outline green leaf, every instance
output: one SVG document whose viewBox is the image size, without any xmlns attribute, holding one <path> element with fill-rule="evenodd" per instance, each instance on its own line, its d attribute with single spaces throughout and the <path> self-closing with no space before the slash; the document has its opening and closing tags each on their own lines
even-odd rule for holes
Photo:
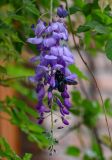
<svg viewBox="0 0 112 160">
<path fill-rule="evenodd" d="M 76 74 L 78 77 L 79 78 L 86 80 L 88 80 L 88 78 L 84 75 L 82 71 L 78 70 L 80 69 L 74 65 L 70 65 L 69 68 L 71 72 Z"/>
<path fill-rule="evenodd" d="M 26 6 L 26 9 L 30 12 L 36 15 L 37 16 L 39 16 L 39 12 L 35 5 L 35 4 L 29 2 Z"/>
<path fill-rule="evenodd" d="M 112 106 L 111 108 L 112 105 L 111 100 L 109 98 L 105 100 L 104 104 L 108 115 L 112 117 Z"/>
<path fill-rule="evenodd" d="M 24 77 L 25 76 L 29 77 L 27 76 L 32 76 L 34 72 L 31 68 L 26 68 L 21 65 L 23 64 L 19 65 L 16 63 L 16 66 L 9 64 L 7 66 L 7 73 L 9 76 L 16 77 L 16 76 L 20 77 L 18 76 L 22 77 L 23 76 Z"/>
<path fill-rule="evenodd" d="M 32 154 L 28 153 L 25 153 L 24 158 L 23 156 L 23 160 L 30 160 L 32 158 Z"/>
<path fill-rule="evenodd" d="M 23 23 L 27 22 L 26 21 L 25 17 L 24 17 L 20 15 L 15 14 L 12 12 L 8 12 L 8 17 L 9 15 L 10 19 L 13 19 L 19 21 Z"/>
<path fill-rule="evenodd" d="M 112 39 L 110 40 L 108 40 L 106 44 L 105 49 L 106 55 L 108 59 L 112 60 Z"/>
<path fill-rule="evenodd" d="M 79 28 L 77 30 L 78 33 L 83 32 L 85 32 L 89 30 L 95 31 L 96 33 L 103 34 L 107 34 L 108 32 L 108 31 L 107 27 L 97 21 L 91 21 L 83 25 L 79 26 Z"/>
<path fill-rule="evenodd" d="M 11 159 L 18 160 L 22 160 L 11 148 L 5 139 L 6 138 L 0 137 L 0 158 L 7 158 L 9 160 L 13 160 Z M 23 160 L 30 160 L 32 156 L 30 153 L 25 153 L 24 158 L 23 156 Z"/>
<path fill-rule="evenodd" d="M 44 131 L 44 130 L 41 126 L 36 123 L 35 123 L 29 119 L 28 115 L 32 116 L 37 119 L 37 112 L 34 110 L 30 108 L 29 110 L 29 108 L 25 102 L 21 100 L 14 97 L 12 98 L 8 97 L 6 101 L 7 107 L 4 107 L 10 110 L 11 119 L 11 123 L 15 124 L 16 125 L 25 133 L 26 133 L 30 141 L 35 142 L 37 143 L 39 147 L 48 147 L 49 141 L 45 135 L 41 133 L 45 132 Z M 13 105 L 13 109 L 12 107 Z"/>
<path fill-rule="evenodd" d="M 81 11 L 81 8 L 80 8 L 76 6 L 73 6 L 69 8 L 70 15 L 71 15 L 79 11 Z"/>
<path fill-rule="evenodd" d="M 77 32 L 78 33 L 85 32 L 91 29 L 89 28 L 91 27 L 84 25 L 82 25 L 78 27 Z"/>
<path fill-rule="evenodd" d="M 69 146 L 66 151 L 66 155 L 67 153 L 68 155 L 78 157 L 80 154 L 80 149 L 75 146 Z"/>
</svg>

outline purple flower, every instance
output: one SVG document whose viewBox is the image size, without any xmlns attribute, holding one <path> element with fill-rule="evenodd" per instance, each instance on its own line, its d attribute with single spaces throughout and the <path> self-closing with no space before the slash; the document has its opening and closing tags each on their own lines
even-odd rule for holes
<svg viewBox="0 0 112 160">
<path fill-rule="evenodd" d="M 33 24 L 34 37 L 26 39 L 28 40 L 26 41 L 32 44 L 35 44 L 40 54 L 39 56 L 36 56 L 30 59 L 30 62 L 35 64 L 35 75 L 29 78 L 32 82 L 36 84 L 36 90 L 38 102 L 36 106 L 37 111 L 40 115 L 38 122 L 40 125 L 44 120 L 44 114 L 51 111 L 52 105 L 54 101 L 54 99 L 59 107 L 59 108 L 62 118 L 62 122 L 66 125 L 70 124 L 69 123 L 65 118 L 65 116 L 69 114 L 69 110 L 71 106 L 71 104 L 69 98 L 70 97 L 68 92 L 67 91 L 67 85 L 75 85 L 76 83 L 75 78 L 76 80 L 76 75 L 71 73 L 69 69 L 68 70 L 68 66 L 74 63 L 74 58 L 72 53 L 67 45 L 63 45 L 63 41 L 68 41 L 68 32 L 64 23 L 59 21 L 53 22 L 48 25 L 47 25 L 41 20 L 39 20 L 35 28 Z M 64 18 L 68 14 L 66 10 L 61 6 L 60 6 L 57 11 L 57 12 L 59 16 Z M 46 95 L 48 96 L 47 100 L 48 108 L 45 106 L 44 101 Z M 53 94 L 56 90 L 58 92 L 57 93 L 61 95 L 61 98 L 59 98 Z M 34 63 L 38 61 L 38 64 Z"/>
<path fill-rule="evenodd" d="M 57 10 L 57 15 L 61 18 L 63 18 L 67 16 L 68 14 L 67 10 L 64 9 L 62 5 L 60 5 Z"/>
</svg>

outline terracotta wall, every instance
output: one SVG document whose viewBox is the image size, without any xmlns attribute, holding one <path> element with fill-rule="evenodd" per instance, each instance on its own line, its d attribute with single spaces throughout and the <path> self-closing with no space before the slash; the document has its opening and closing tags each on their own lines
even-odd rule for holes
<svg viewBox="0 0 112 160">
<path fill-rule="evenodd" d="M 16 153 L 20 154 L 20 139 L 19 132 L 18 128 L 10 123 L 7 119 L 11 118 L 9 117 L 10 116 L 5 113 L 0 113 L 0 136 L 2 136 L 6 138 L 12 148 Z M 6 96 L 12 96 L 14 95 L 14 91 L 10 88 L 0 86 L 0 100 L 4 100 Z"/>
</svg>

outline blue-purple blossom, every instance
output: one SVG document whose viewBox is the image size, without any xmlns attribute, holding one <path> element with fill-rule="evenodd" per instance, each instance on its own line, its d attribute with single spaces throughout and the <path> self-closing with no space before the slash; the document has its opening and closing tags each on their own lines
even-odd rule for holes
<svg viewBox="0 0 112 160">
<path fill-rule="evenodd" d="M 74 63 L 74 58 L 68 46 L 61 42 L 64 41 L 68 41 L 68 32 L 66 27 L 64 23 L 59 21 L 54 22 L 50 23 L 47 25 L 41 20 L 39 20 L 36 26 L 37 27 L 32 27 L 35 36 L 27 39 L 27 42 L 31 43 L 36 45 L 37 49 L 40 53 L 41 54 L 30 59 L 30 63 L 35 63 L 35 75 L 29 78 L 32 82 L 36 84 L 36 89 L 37 97 L 38 101 L 36 107 L 37 110 L 40 115 L 38 122 L 40 125 L 44 120 L 44 114 L 50 112 L 52 105 L 53 102 L 55 101 L 59 107 L 59 108 L 61 115 L 62 122 L 66 125 L 70 123 L 66 120 L 65 116 L 69 114 L 69 110 L 71 106 L 69 93 L 68 93 L 67 89 L 67 85 L 73 85 L 77 84 L 75 80 L 77 76 L 74 74 L 72 74 L 68 68 L 68 66 Z M 59 16 L 64 18 L 68 14 L 66 10 L 61 6 L 57 9 L 57 13 Z M 54 95 L 54 91 L 58 91 L 62 98 L 62 100 Z M 48 97 L 47 100 L 48 107 L 44 104 L 44 100 L 46 95 Z M 39 61 L 37 66 L 35 62 Z"/>
<path fill-rule="evenodd" d="M 64 9 L 63 5 L 60 5 L 57 10 L 57 15 L 61 18 L 63 18 L 67 16 L 68 14 L 67 10 Z"/>
</svg>

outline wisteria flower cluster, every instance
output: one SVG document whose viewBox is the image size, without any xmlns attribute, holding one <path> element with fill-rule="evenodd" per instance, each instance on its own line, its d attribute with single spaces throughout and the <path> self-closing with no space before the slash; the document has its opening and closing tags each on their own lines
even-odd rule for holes
<svg viewBox="0 0 112 160">
<path fill-rule="evenodd" d="M 31 43 L 36 45 L 38 51 L 39 51 L 40 55 L 35 57 L 31 58 L 31 62 L 35 63 L 33 62 L 39 61 L 38 65 L 36 66 L 35 73 L 34 77 L 30 77 L 30 81 L 31 80 L 36 83 L 36 90 L 38 101 L 36 108 L 38 111 L 40 115 L 40 119 L 38 121 L 39 125 L 43 122 L 44 118 L 44 113 L 49 112 L 51 111 L 53 102 L 55 99 L 55 101 L 59 107 L 61 115 L 62 122 L 66 125 L 70 124 L 69 123 L 65 118 L 65 116 L 69 114 L 69 110 L 71 106 L 70 100 L 69 99 L 69 95 L 67 91 L 67 85 L 74 85 L 78 83 L 74 80 L 76 79 L 76 75 L 75 74 L 71 74 L 70 69 L 69 71 L 68 66 L 74 63 L 74 58 L 67 44 L 68 38 L 68 32 L 66 27 L 64 23 L 59 19 L 58 21 L 54 21 L 49 23 L 48 25 L 44 22 L 42 20 L 38 20 L 36 27 L 32 26 L 35 35 L 36 36 L 32 38 L 28 38 L 27 42 Z M 61 6 L 60 6 L 57 11 L 58 16 L 64 18 L 68 14 L 66 10 Z M 47 87 L 48 107 L 45 106 L 43 101 L 46 94 L 46 89 Z M 56 91 L 60 93 L 62 98 L 62 100 L 61 100 L 52 93 Z"/>
</svg>

